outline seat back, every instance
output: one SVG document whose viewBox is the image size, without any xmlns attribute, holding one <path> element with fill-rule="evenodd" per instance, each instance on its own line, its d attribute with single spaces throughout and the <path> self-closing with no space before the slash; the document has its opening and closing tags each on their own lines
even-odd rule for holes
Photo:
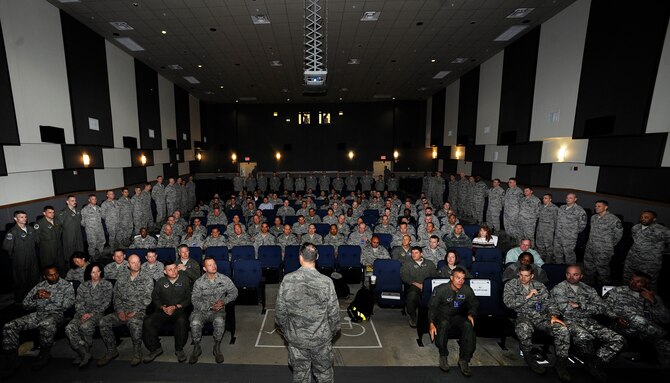
<svg viewBox="0 0 670 383">
<path fill-rule="evenodd" d="M 360 246 L 354 245 L 340 245 L 338 248 L 338 263 L 340 268 L 354 268 L 361 267 L 361 250 Z"/>
<path fill-rule="evenodd" d="M 490 279 L 497 282 L 502 283 L 502 265 L 498 263 L 488 262 L 473 262 L 472 265 L 471 271 L 474 277 L 475 278 Z"/>
<path fill-rule="evenodd" d="M 380 245 L 381 245 L 390 251 L 391 247 L 390 246 L 393 238 L 391 234 L 381 233 L 380 233 L 373 234 L 378 237 L 380 241 Z"/>
<path fill-rule="evenodd" d="M 297 216 L 286 216 L 284 219 L 284 224 L 288 224 L 292 226 L 293 224 L 297 222 L 298 218 Z"/>
<path fill-rule="evenodd" d="M 241 245 L 239 246 L 233 246 L 230 251 L 231 255 L 231 262 L 235 263 L 234 262 L 241 259 L 252 259 L 250 260 L 256 259 L 255 254 L 255 250 L 254 246 L 250 245 Z"/>
<path fill-rule="evenodd" d="M 124 249 L 124 253 L 127 259 L 130 255 L 135 254 L 139 256 L 141 263 L 147 262 L 146 261 L 146 257 L 147 251 L 149 249 L 137 248 L 135 249 Z"/>
<path fill-rule="evenodd" d="M 285 247 L 284 252 L 284 274 L 292 272 L 300 268 L 299 257 L 299 252 L 300 246 L 296 245 L 290 245 Z"/>
<path fill-rule="evenodd" d="M 239 259 L 233 262 L 232 261 L 233 275 L 233 281 L 238 288 L 259 288 L 262 281 L 262 270 L 260 261 L 253 259 Z"/>
<path fill-rule="evenodd" d="M 453 250 L 457 252 L 458 253 L 460 258 L 460 262 L 459 265 L 468 269 L 470 269 L 472 265 L 472 257 L 473 253 L 471 248 L 467 247 L 452 247 L 454 248 L 449 248 L 449 250 Z"/>
<path fill-rule="evenodd" d="M 465 224 L 464 226 L 463 224 L 464 233 L 471 239 L 476 237 L 479 231 L 480 227 L 479 225 L 475 224 Z"/>
<path fill-rule="evenodd" d="M 258 248 L 258 259 L 261 263 L 261 267 L 264 269 L 280 269 L 282 260 L 281 255 L 281 247 L 277 245 L 263 245 Z"/>
<path fill-rule="evenodd" d="M 497 248 L 478 248 L 475 252 L 475 258 L 477 262 L 494 262 L 492 263 L 502 264 L 502 260 L 503 256 L 501 251 Z"/>
<path fill-rule="evenodd" d="M 378 214 L 377 216 L 367 215 L 363 215 L 361 218 L 366 225 L 372 229 L 377 222 L 378 220 Z"/>
<path fill-rule="evenodd" d="M 175 248 L 167 247 L 169 248 L 157 248 L 156 251 L 157 256 L 157 260 L 162 262 L 163 263 L 170 261 L 174 262 L 176 258 L 176 252 Z"/>
<path fill-rule="evenodd" d="M 210 246 L 212 247 L 208 247 L 205 251 L 205 255 L 209 257 L 211 257 L 218 261 L 219 260 L 223 260 L 227 261 L 229 260 L 228 249 L 226 246 Z"/>
<path fill-rule="evenodd" d="M 505 316 L 506 314 L 502 301 L 502 282 L 493 279 L 481 278 L 475 278 L 471 279 L 467 279 L 466 283 L 471 286 L 475 283 L 484 284 L 490 284 L 490 294 L 486 294 L 475 288 L 475 294 L 479 302 L 478 315 L 483 316 Z"/>
<path fill-rule="evenodd" d="M 330 229 L 330 225 L 326 223 L 315 223 L 316 233 L 324 237 L 328 234 Z"/>
<path fill-rule="evenodd" d="M 421 307 L 427 307 L 431 296 L 432 296 L 433 286 L 434 285 L 436 286 L 443 283 L 450 283 L 450 278 L 428 277 L 423 282 L 423 286 L 420 304 Z M 434 280 L 437 283 L 433 283 Z"/>
<path fill-rule="evenodd" d="M 201 248 L 199 247 L 189 247 L 189 257 L 194 260 L 200 264 L 202 264 L 203 256 L 203 252 Z"/>
<path fill-rule="evenodd" d="M 379 210 L 375 209 L 366 209 L 362 212 L 364 216 L 368 216 L 375 217 L 376 221 L 375 222 L 379 219 L 380 215 Z"/>
<path fill-rule="evenodd" d="M 320 270 L 328 269 L 333 270 L 335 269 L 335 253 L 333 245 L 316 245 L 319 254 L 317 262 L 317 268 Z"/>
<path fill-rule="evenodd" d="M 375 299 L 379 305 L 384 305 L 393 306 L 404 305 L 405 300 L 403 283 L 400 277 L 400 271 L 401 265 L 400 261 L 391 259 L 376 259 L 373 264 L 373 275 L 376 276 L 376 283 L 374 287 L 374 293 Z M 387 297 L 382 296 L 387 293 Z"/>
<path fill-rule="evenodd" d="M 557 284 L 565 280 L 565 274 L 568 264 L 544 264 L 540 267 L 546 272 L 549 282 L 547 284 L 548 288 L 550 289 Z"/>
<path fill-rule="evenodd" d="M 230 262 L 227 260 L 220 259 L 222 260 L 217 259 L 216 262 L 217 266 L 217 270 L 218 272 L 227 276 L 232 279 L 232 271 Z"/>
</svg>

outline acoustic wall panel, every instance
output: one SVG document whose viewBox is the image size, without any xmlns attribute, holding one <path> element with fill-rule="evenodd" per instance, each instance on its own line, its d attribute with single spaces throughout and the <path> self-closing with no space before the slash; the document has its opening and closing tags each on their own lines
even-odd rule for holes
<svg viewBox="0 0 670 383">
<path fill-rule="evenodd" d="M 8 175 L 5 158 L 3 146 L 0 146 L 0 177 Z"/>
<path fill-rule="evenodd" d="M 63 165 L 63 169 L 79 169 L 88 168 L 92 169 L 97 168 L 99 169 L 104 167 L 102 148 L 95 146 L 64 145 L 61 146 Z M 85 165 L 85 156 L 88 157 L 89 164 Z"/>
<path fill-rule="evenodd" d="M 574 139 L 567 137 L 561 138 L 543 141 L 541 160 L 542 163 L 559 163 L 563 162 L 584 164 L 586 161 L 587 151 L 588 153 L 589 140 L 585 139 Z"/>
<path fill-rule="evenodd" d="M 112 119 L 110 102 L 109 83 L 107 73 L 107 62 L 105 48 L 105 39 L 66 13 L 61 10 L 61 19 L 71 106 L 75 135 L 75 140 L 78 145 L 94 145 L 106 147 L 113 147 Z"/>
<path fill-rule="evenodd" d="M 539 187 L 549 187 L 552 173 L 552 164 L 539 164 L 537 165 L 518 165 L 516 171 L 517 182 L 521 185 Z"/>
<path fill-rule="evenodd" d="M 628 168 L 616 167 L 606 167 L 604 166 L 599 169 L 597 192 L 602 193 L 618 195 L 639 199 L 644 199 L 666 203 L 670 203 L 670 174 L 670 169 L 665 168 L 659 169 Z"/>
<path fill-rule="evenodd" d="M 470 145 L 472 146 L 467 146 L 465 152 L 465 160 L 468 161 L 484 161 L 485 153 L 485 145 Z"/>
<path fill-rule="evenodd" d="M 52 144 L 24 144 L 20 146 L 5 146 L 4 149 L 6 164 L 8 173 L 13 173 L 37 171 L 57 169 L 63 168 L 63 158 L 60 145 Z"/>
<path fill-rule="evenodd" d="M 155 181 L 158 176 L 163 175 L 163 165 L 161 164 L 156 164 L 158 165 L 148 166 L 146 168 L 147 176 L 147 180 L 152 182 Z"/>
<path fill-rule="evenodd" d="M 497 178 L 501 180 L 501 182 L 507 182 L 511 178 L 516 176 L 517 165 L 509 165 L 505 163 L 493 163 L 492 168 L 492 179 Z"/>
<path fill-rule="evenodd" d="M 170 147 L 167 145 L 168 140 L 176 140 L 177 136 L 175 109 L 175 101 L 174 84 L 161 75 L 158 75 L 159 102 L 160 106 L 160 117 L 162 140 L 162 147 Z"/>
<path fill-rule="evenodd" d="M 190 163 L 188 162 L 182 162 L 178 164 L 178 170 L 180 175 L 187 175 L 191 172 L 190 167 Z"/>
<path fill-rule="evenodd" d="M 472 163 L 472 175 L 476 176 L 480 176 L 482 179 L 487 180 L 491 179 L 492 172 L 492 168 L 493 164 L 490 162 L 480 161 L 476 161 Z"/>
<path fill-rule="evenodd" d="M 174 92 L 176 128 L 176 132 L 177 148 L 182 149 L 190 149 L 192 141 L 190 127 L 190 111 L 189 96 L 187 92 L 178 86 L 174 85 Z"/>
<path fill-rule="evenodd" d="M 157 73 L 146 65 L 136 59 L 134 60 L 135 74 L 135 80 L 137 96 L 137 105 L 139 125 L 140 148 L 145 149 L 162 149 L 161 122 L 161 116 Z"/>
<path fill-rule="evenodd" d="M 446 93 L 446 89 L 442 89 L 436 93 L 432 97 L 431 135 L 430 146 L 442 146 L 445 122 L 445 111 Z"/>
<path fill-rule="evenodd" d="M 53 184 L 53 191 L 55 195 L 86 191 L 95 191 L 96 189 L 94 169 L 80 169 L 76 170 L 52 170 Z M 31 198 L 24 198 L 21 200 L 28 200 Z"/>
<path fill-rule="evenodd" d="M 2 24 L 0 19 L 0 120 L 3 126 L 3 133 L 0 137 L 0 145 L 19 145 L 19 137 L 18 126 L 14 106 L 14 102 L 6 54 L 2 31 Z"/>
<path fill-rule="evenodd" d="M 455 145 L 457 142 L 458 120 L 459 100 L 460 79 L 455 81 L 446 88 L 445 124 L 444 131 L 444 136 L 443 145 Z"/>
<path fill-rule="evenodd" d="M 165 179 L 164 184 L 165 185 L 167 185 L 167 180 L 172 177 L 176 179 L 179 176 L 178 167 L 176 164 L 172 163 L 165 163 L 167 164 L 163 164 L 163 175 Z"/>
<path fill-rule="evenodd" d="M 506 163 L 507 161 L 508 150 L 508 146 L 486 145 L 484 160 L 488 162 Z"/>
<path fill-rule="evenodd" d="M 52 179 L 52 171 L 37 171 L 35 172 L 15 173 L 0 177 L 0 206 L 19 203 L 24 201 L 45 198 L 55 196 Z"/>
<path fill-rule="evenodd" d="M 602 137 L 592 138 L 589 140 L 588 151 L 586 157 L 586 164 L 590 165 L 655 168 L 660 166 L 664 151 L 668 133 L 656 133 L 639 136 L 615 137 Z"/>
<path fill-rule="evenodd" d="M 462 76 L 460 80 L 459 97 L 458 124 L 457 141 L 458 145 L 474 145 L 476 132 L 477 120 L 477 112 L 479 85 L 479 81 L 480 67 L 478 66 Z"/>
<path fill-rule="evenodd" d="M 123 184 L 128 186 L 133 185 L 142 184 L 146 182 L 147 178 L 147 173 L 146 168 L 142 167 L 129 167 L 127 168 L 123 168 L 122 172 L 123 178 Z"/>
<path fill-rule="evenodd" d="M 472 162 L 462 161 L 464 160 L 458 160 L 457 165 L 457 171 L 460 175 L 460 173 L 464 173 L 466 175 L 471 175 L 472 173 Z"/>
<path fill-rule="evenodd" d="M 476 133 L 476 140 L 477 145 L 493 144 L 497 143 L 501 102 L 501 88 L 503 77 L 503 66 L 505 51 L 501 51 L 480 65 L 480 71 L 477 112 Z"/>
<path fill-rule="evenodd" d="M 150 150 L 138 149 L 134 149 L 130 151 L 130 158 L 131 166 L 133 167 L 154 166 L 154 157 L 153 155 L 154 151 Z M 144 156 L 146 162 L 144 165 L 142 162 L 142 156 Z"/>
<path fill-rule="evenodd" d="M 109 83 L 109 88 L 113 130 L 114 147 L 125 147 L 124 142 L 124 137 L 133 137 L 137 139 L 139 135 L 138 104 L 137 97 L 137 91 L 135 81 L 135 65 L 133 57 L 128 54 L 108 41 L 105 41 Z"/>
<path fill-rule="evenodd" d="M 170 161 L 170 150 L 168 149 L 164 149 L 160 150 L 154 150 L 153 153 L 153 158 L 154 164 L 160 164 L 169 163 Z"/>
<path fill-rule="evenodd" d="M 131 150 L 126 148 L 103 148 L 102 152 L 104 163 L 104 168 L 121 168 L 131 166 L 130 154 Z"/>
<path fill-rule="evenodd" d="M 114 190 L 117 198 L 121 196 L 120 190 L 115 190 L 127 185 L 124 181 L 124 173 L 122 168 L 111 168 L 109 169 L 95 169 L 94 173 L 96 189 L 100 191 Z M 130 192 L 132 197 L 133 191 Z"/>
<path fill-rule="evenodd" d="M 530 143 L 510 145 L 508 149 L 507 163 L 521 165 L 531 165 L 540 163 L 542 152 L 542 142 L 530 142 Z"/>
<path fill-rule="evenodd" d="M 554 163 L 552 169 L 550 187 L 554 188 L 580 190 L 592 192 L 596 192 L 599 172 L 599 167 L 595 166 L 587 166 L 582 163 Z"/>
</svg>

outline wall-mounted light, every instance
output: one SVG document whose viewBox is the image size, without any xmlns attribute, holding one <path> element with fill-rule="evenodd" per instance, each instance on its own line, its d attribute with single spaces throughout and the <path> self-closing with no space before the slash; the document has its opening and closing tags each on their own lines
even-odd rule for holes
<svg viewBox="0 0 670 383">
<path fill-rule="evenodd" d="M 339 111 L 338 114 L 339 116 L 343 116 L 344 114 L 344 112 L 343 111 Z"/>
<path fill-rule="evenodd" d="M 277 161 L 278 159 L 278 162 L 281 158 L 281 154 L 280 152 L 276 152 L 275 157 Z"/>
<path fill-rule="evenodd" d="M 82 155 L 82 161 L 84 166 L 86 167 L 90 165 L 90 156 L 88 154 L 84 153 Z"/>
<path fill-rule="evenodd" d="M 278 116 L 278 112 L 273 112 L 273 116 L 276 117 Z"/>
<path fill-rule="evenodd" d="M 145 166 L 147 162 L 147 158 L 146 157 L 143 153 L 140 158 L 140 161 L 143 166 Z"/>
<path fill-rule="evenodd" d="M 202 159 L 202 153 L 200 152 L 199 151 L 196 155 L 196 159 L 199 161 L 203 160 Z"/>
<path fill-rule="evenodd" d="M 558 151 L 557 152 L 557 158 L 558 162 L 564 162 L 567 154 L 567 145 L 562 145 Z"/>
<path fill-rule="evenodd" d="M 393 153 L 393 157 L 395 161 L 398 161 L 399 157 L 399 153 L 396 149 Z"/>
<path fill-rule="evenodd" d="M 460 160 L 462 156 L 462 152 L 460 147 L 457 147 L 455 153 L 455 159 Z"/>
<path fill-rule="evenodd" d="M 354 156 L 354 152 L 353 151 L 349 151 L 348 154 L 348 158 L 351 160 L 353 160 Z"/>
<path fill-rule="evenodd" d="M 438 155 L 438 151 L 437 147 L 433 146 L 432 149 L 432 159 L 437 159 Z"/>
<path fill-rule="evenodd" d="M 232 153 L 231 158 L 232 162 L 235 163 L 236 163 L 237 159 L 237 157 L 236 153 Z"/>
</svg>

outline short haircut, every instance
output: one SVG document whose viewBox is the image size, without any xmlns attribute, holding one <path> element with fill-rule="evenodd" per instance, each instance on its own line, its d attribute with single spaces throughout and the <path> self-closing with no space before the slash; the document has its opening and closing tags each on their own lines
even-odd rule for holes
<svg viewBox="0 0 670 383">
<path fill-rule="evenodd" d="M 532 274 L 530 275 L 534 274 L 534 267 L 533 269 L 532 265 L 527 265 L 523 264 L 519 267 L 519 271 L 528 271 Z"/>
<path fill-rule="evenodd" d="M 452 277 L 455 273 L 463 273 L 461 274 L 466 275 L 466 273 L 465 269 L 459 266 L 457 266 L 453 269 L 452 269 L 451 273 Z"/>
<path fill-rule="evenodd" d="M 76 198 L 75 195 L 69 194 L 71 195 L 68 195 L 66 199 L 75 198 Z"/>
<path fill-rule="evenodd" d="M 215 262 L 216 262 L 216 259 L 210 256 L 205 256 L 202 263 L 204 265 L 206 261 L 211 260 Z"/>
<path fill-rule="evenodd" d="M 168 266 L 172 265 L 175 265 L 175 261 L 169 260 L 168 260 L 164 262 L 164 268 L 165 270 Z"/>
<path fill-rule="evenodd" d="M 58 271 L 58 267 L 55 264 L 51 263 L 46 265 L 41 268 L 42 275 L 46 274 L 46 270 L 47 271 L 51 269 L 57 269 Z"/>
<path fill-rule="evenodd" d="M 21 214 L 27 215 L 27 213 L 25 211 L 21 210 L 16 210 L 15 212 L 14 210 L 13 216 L 16 217 Z"/>
<path fill-rule="evenodd" d="M 436 239 L 439 243 L 440 238 L 436 235 L 432 235 L 431 234 L 430 239 Z"/>
<path fill-rule="evenodd" d="M 184 244 L 182 244 L 177 247 L 178 251 L 182 251 L 180 250 L 184 248 L 188 249 L 188 245 Z"/>
<path fill-rule="evenodd" d="M 604 200 L 598 200 L 594 203 L 596 204 L 600 203 L 606 206 L 609 206 L 608 201 Z"/>
<path fill-rule="evenodd" d="M 124 250 L 123 249 L 117 248 L 113 250 L 112 254 L 113 254 L 117 252 L 122 252 L 123 254 Z"/>
<path fill-rule="evenodd" d="M 648 213 L 652 215 L 654 217 L 652 218 L 657 218 L 657 213 L 655 211 L 651 210 L 645 210 L 641 213 Z"/>
<path fill-rule="evenodd" d="M 530 257 L 531 263 L 532 265 L 534 262 L 534 256 L 529 252 L 521 252 L 518 257 L 518 261 L 520 261 L 525 257 Z"/>
<path fill-rule="evenodd" d="M 500 182 L 500 179 L 499 178 L 495 178 L 491 181 L 496 181 Z"/>
<path fill-rule="evenodd" d="M 418 246 L 413 246 L 412 248 L 411 246 L 411 251 L 418 250 L 421 254 L 422 252 L 422 247 Z"/>
<path fill-rule="evenodd" d="M 512 181 L 516 182 L 517 181 L 515 177 L 511 177 L 507 180 L 509 181 L 507 182 Z"/>
<path fill-rule="evenodd" d="M 582 273 L 583 275 L 583 269 L 581 265 L 577 264 L 569 264 L 568 266 L 567 264 L 566 271 L 570 268 L 578 268 L 581 275 Z"/>
<path fill-rule="evenodd" d="M 88 281 L 91 280 L 91 273 L 94 267 L 98 267 L 100 271 L 101 275 L 101 278 L 104 278 L 104 268 L 101 263 L 97 262 L 92 262 L 86 266 L 84 273 L 84 281 Z"/>
<path fill-rule="evenodd" d="M 96 197 L 97 198 L 95 194 L 89 194 L 88 198 L 89 196 L 89 198 L 92 197 Z"/>
<path fill-rule="evenodd" d="M 651 281 L 652 278 L 651 277 L 648 273 L 638 270 L 633 270 L 633 276 L 635 276 L 647 279 L 647 281 Z"/>
<path fill-rule="evenodd" d="M 306 261 L 311 262 L 315 262 L 318 257 L 318 251 L 315 245 L 311 243 L 307 243 L 303 244 L 300 249 L 300 256 Z"/>
<path fill-rule="evenodd" d="M 43 209 L 43 211 L 51 210 L 55 210 L 53 206 L 49 205 L 46 205 Z"/>
<path fill-rule="evenodd" d="M 90 255 L 87 253 L 86 253 L 79 251 L 75 251 L 77 252 L 73 252 L 70 258 L 72 260 L 76 258 L 83 259 L 86 261 L 87 261 L 90 259 Z"/>
<path fill-rule="evenodd" d="M 528 189 L 532 191 L 533 191 L 533 188 L 530 186 L 525 186 L 524 189 Z"/>
<path fill-rule="evenodd" d="M 448 250 L 446 254 L 445 255 L 445 263 L 447 260 L 447 258 L 449 254 L 453 253 L 455 256 L 455 262 L 454 262 L 457 266 L 460 262 L 460 256 L 458 252 L 454 250 Z"/>
<path fill-rule="evenodd" d="M 553 199 L 553 195 L 550 193 L 546 193 L 542 196 L 547 196 L 551 199 Z"/>
</svg>

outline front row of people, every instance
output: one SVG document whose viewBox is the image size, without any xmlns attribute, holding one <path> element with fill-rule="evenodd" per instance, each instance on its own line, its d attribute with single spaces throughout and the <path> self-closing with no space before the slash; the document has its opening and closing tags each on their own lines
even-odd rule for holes
<svg viewBox="0 0 670 383">
<path fill-rule="evenodd" d="M 167 323 L 174 324 L 175 350 L 178 361 L 183 363 L 187 360 L 184 348 L 190 331 L 194 347 L 188 363 L 195 364 L 202 352 L 200 344 L 204 324 L 212 322 L 214 343 L 213 354 L 217 363 L 222 363 L 224 359 L 221 349 L 221 343 L 225 328 L 226 306 L 237 298 L 238 291 L 231 279 L 217 271 L 216 260 L 206 257 L 202 267 L 204 274 L 193 281 L 187 273 L 188 256 L 182 257 L 176 262 L 165 262 L 163 276 L 154 282 L 152 276 L 141 268 L 140 258 L 136 255 L 130 255 L 127 261 L 129 273 L 120 274 L 114 285 L 104 278 L 104 268 L 97 262 L 88 264 L 84 272 L 84 282 L 77 287 L 76 294 L 72 283 L 60 277 L 56 266 L 46 266 L 43 270 L 44 281 L 37 284 L 24 299 L 23 304 L 26 309 L 36 311 L 5 324 L 3 331 L 3 347 L 6 365 L 2 375 L 12 375 L 19 367 L 18 350 L 20 333 L 25 330 L 39 329 L 40 354 L 33 364 L 33 369 L 41 369 L 49 360 L 56 330 L 65 320 L 65 312 L 74 305 L 76 312 L 64 330 L 72 348 L 77 354 L 72 364 L 84 367 L 90 363 L 94 330 L 98 327 L 107 352 L 97 362 L 97 366 L 104 366 L 119 356 L 113 328 L 123 325 L 127 326 L 133 346 L 132 366 L 150 362 L 163 353 L 159 337 L 160 328 Z M 150 353 L 142 358 L 142 342 Z M 113 300 L 113 313 L 106 312 Z M 146 314 L 148 306 L 153 307 L 153 312 Z M 180 248 L 182 252 L 189 250 Z"/>
</svg>

